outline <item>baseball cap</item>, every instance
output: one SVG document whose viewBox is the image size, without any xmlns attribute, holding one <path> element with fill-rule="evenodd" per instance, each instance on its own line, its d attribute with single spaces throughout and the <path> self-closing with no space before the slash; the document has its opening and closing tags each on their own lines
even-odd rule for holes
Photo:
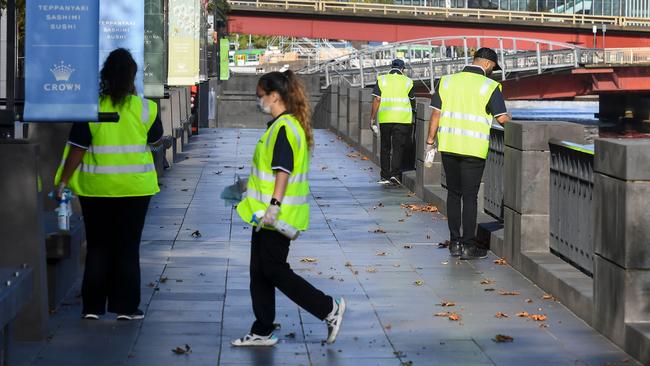
<svg viewBox="0 0 650 366">
<path fill-rule="evenodd" d="M 497 54 L 493 49 L 485 47 L 478 49 L 474 54 L 474 58 L 481 58 L 494 62 L 495 64 L 494 70 L 502 70 L 498 63 L 498 59 Z"/>
<path fill-rule="evenodd" d="M 392 59 L 391 66 L 392 68 L 403 69 L 405 68 L 405 64 L 403 60 L 399 59 L 394 59 L 393 61 Z"/>
</svg>

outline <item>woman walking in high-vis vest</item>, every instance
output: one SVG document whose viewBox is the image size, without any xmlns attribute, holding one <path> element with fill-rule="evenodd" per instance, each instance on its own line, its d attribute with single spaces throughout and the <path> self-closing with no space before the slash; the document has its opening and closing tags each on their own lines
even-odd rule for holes
<svg viewBox="0 0 650 366">
<path fill-rule="evenodd" d="M 305 231 L 309 223 L 309 187 L 308 176 L 310 151 L 313 147 L 313 136 L 310 120 L 309 103 L 303 85 L 291 70 L 283 72 L 272 72 L 261 76 L 257 86 L 258 104 L 261 110 L 273 117 L 256 146 L 246 192 L 242 201 L 238 204 L 237 211 L 244 221 L 253 225 L 250 265 L 250 289 L 255 320 L 248 335 L 231 342 L 233 346 L 274 346 L 278 340 L 273 334 L 275 314 L 275 289 L 277 288 L 298 305 L 327 324 L 328 332 L 327 343 L 333 343 L 339 331 L 345 310 L 345 302 L 342 297 L 336 300 L 322 292 L 292 271 L 287 261 L 290 243 L 296 236 L 296 232 Z"/>
<path fill-rule="evenodd" d="M 109 54 L 101 71 L 99 110 L 103 112 L 116 112 L 120 115 L 118 123 L 74 123 L 64 153 L 64 163 L 60 166 L 55 179 L 58 196 L 67 186 L 79 197 L 86 231 L 87 253 L 82 288 L 83 311 L 81 316 L 85 319 L 97 319 L 106 312 L 117 313 L 117 320 L 134 320 L 144 318 L 144 313 L 139 309 L 140 299 L 140 276 L 139 247 L 146 214 L 151 196 L 159 192 L 157 176 L 148 143 L 156 143 L 162 136 L 163 130 L 161 121 L 157 116 L 157 106 L 154 102 L 136 96 L 134 81 L 138 65 L 126 49 L 117 49 Z"/>
</svg>

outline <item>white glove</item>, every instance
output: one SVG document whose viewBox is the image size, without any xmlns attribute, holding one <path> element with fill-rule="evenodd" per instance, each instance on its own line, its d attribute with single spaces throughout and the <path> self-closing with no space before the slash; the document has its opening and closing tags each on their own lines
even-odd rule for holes
<svg viewBox="0 0 650 366">
<path fill-rule="evenodd" d="M 279 215 L 280 210 L 280 206 L 274 205 L 270 205 L 267 209 L 263 217 L 262 218 L 261 223 L 268 226 L 273 226 L 277 220 Z"/>
<path fill-rule="evenodd" d="M 426 144 L 425 153 L 425 157 L 424 164 L 427 168 L 432 166 L 434 161 L 435 155 L 437 151 L 437 147 L 433 144 Z"/>
<path fill-rule="evenodd" d="M 371 130 L 373 131 L 374 135 L 379 136 L 380 132 L 380 130 L 378 125 L 373 119 L 371 122 Z"/>
</svg>

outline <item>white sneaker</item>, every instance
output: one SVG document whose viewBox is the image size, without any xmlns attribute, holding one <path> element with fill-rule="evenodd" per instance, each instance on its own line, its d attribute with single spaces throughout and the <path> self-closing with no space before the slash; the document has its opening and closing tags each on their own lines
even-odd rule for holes
<svg viewBox="0 0 650 366">
<path fill-rule="evenodd" d="M 334 301 L 337 307 L 336 311 L 329 315 L 325 320 L 327 324 L 328 330 L 328 334 L 327 343 L 330 344 L 334 343 L 339 332 L 341 324 L 343 319 L 343 315 L 346 309 L 345 301 L 342 297 Z"/>
<path fill-rule="evenodd" d="M 389 179 L 383 179 L 383 178 L 379 180 L 375 183 L 382 185 L 386 185 L 391 183 Z"/>
<path fill-rule="evenodd" d="M 120 314 L 117 316 L 117 320 L 123 321 L 127 321 L 138 320 L 144 319 L 145 316 L 143 311 L 139 309 L 134 313 L 132 314 Z"/>
<path fill-rule="evenodd" d="M 245 347 L 258 346 L 269 347 L 273 346 L 278 342 L 278 338 L 272 334 L 267 336 L 262 336 L 250 333 L 241 338 L 231 341 L 231 345 L 237 347 Z"/>
<path fill-rule="evenodd" d="M 99 316 L 97 314 L 93 314 L 90 313 L 86 314 L 82 314 L 82 319 L 89 320 L 99 320 Z"/>
</svg>

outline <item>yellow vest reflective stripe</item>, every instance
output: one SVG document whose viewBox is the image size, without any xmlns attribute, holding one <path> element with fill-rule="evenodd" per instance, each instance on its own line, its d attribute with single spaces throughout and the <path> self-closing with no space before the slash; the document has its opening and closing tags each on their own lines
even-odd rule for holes
<svg viewBox="0 0 650 366">
<path fill-rule="evenodd" d="M 380 105 L 378 111 L 377 119 L 379 123 L 391 123 L 412 124 L 412 110 L 410 101 L 408 95 L 413 86 L 413 81 L 409 78 L 401 74 L 389 74 L 378 76 L 377 84 L 381 91 Z"/>
<path fill-rule="evenodd" d="M 77 195 L 96 197 L 121 197 L 153 195 L 159 191 L 157 176 L 150 148 L 147 143 L 147 135 L 157 115 L 157 105 L 151 101 L 131 95 L 118 107 L 113 106 L 109 98 L 101 98 L 100 103 L 100 112 L 117 112 L 120 116 L 118 123 L 89 123 L 92 141 L 79 166 L 69 181 L 69 186 Z M 65 147 L 62 163 L 57 172 L 55 179 L 56 185 L 60 180 L 64 161 L 69 151 L 69 146 Z"/>
<path fill-rule="evenodd" d="M 248 181 L 247 190 L 244 194 L 243 200 L 237 205 L 237 212 L 245 222 L 250 223 L 254 214 L 260 218 L 269 206 L 275 186 L 275 175 L 272 168 L 273 151 L 280 127 L 285 127 L 286 135 L 293 152 L 294 169 L 290 175 L 285 194 L 278 219 L 292 226 L 298 230 L 303 231 L 307 229 L 309 224 L 309 202 L 308 198 L 310 193 L 308 180 L 309 160 L 309 151 L 306 136 L 299 122 L 293 115 L 285 114 L 278 118 L 265 132 L 258 142 L 254 153 L 250 175 Z"/>
<path fill-rule="evenodd" d="M 442 102 L 442 108 L 438 132 L 438 151 L 447 152 L 486 159 L 488 153 L 490 130 L 493 118 L 486 110 L 490 97 L 496 88 L 502 88 L 499 83 L 482 75 L 468 72 L 461 72 L 456 74 L 445 76 L 441 79 L 439 91 Z"/>
</svg>

